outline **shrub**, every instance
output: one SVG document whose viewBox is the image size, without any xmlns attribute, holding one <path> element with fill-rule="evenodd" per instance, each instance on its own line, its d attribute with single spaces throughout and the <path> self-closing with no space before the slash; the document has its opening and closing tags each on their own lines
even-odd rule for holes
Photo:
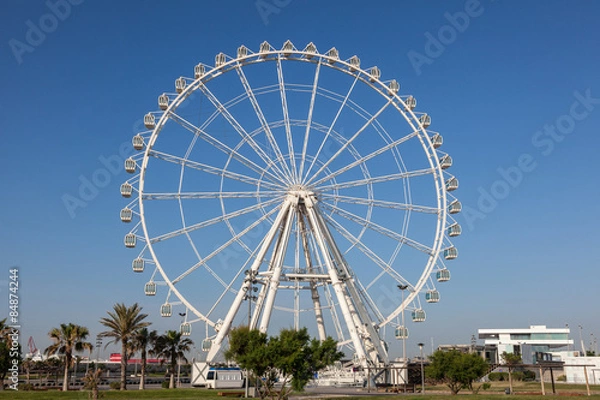
<svg viewBox="0 0 600 400">
<path fill-rule="evenodd" d="M 491 372 L 488 376 L 489 380 L 492 381 L 504 381 L 508 380 L 508 373 L 506 372 Z"/>
<path fill-rule="evenodd" d="M 491 388 L 491 384 L 488 382 L 484 382 L 486 383 L 483 383 L 481 387 L 484 391 L 489 389 Z"/>
<path fill-rule="evenodd" d="M 34 390 L 34 385 L 30 383 L 23 383 L 25 384 L 21 384 L 18 386 L 19 390 L 28 391 Z"/>
<path fill-rule="evenodd" d="M 169 388 L 170 382 L 169 380 L 164 380 L 161 385 L 162 388 L 167 389 Z"/>
<path fill-rule="evenodd" d="M 520 371 L 516 371 L 512 372 L 512 379 L 515 381 L 523 381 L 524 377 L 524 372 Z"/>
<path fill-rule="evenodd" d="M 112 381 L 111 383 L 110 381 L 109 387 L 114 390 L 120 390 L 120 381 Z"/>
<path fill-rule="evenodd" d="M 536 377 L 536 373 L 534 371 L 526 370 L 524 372 L 523 370 L 524 376 L 523 381 L 530 382 L 535 381 Z"/>
<path fill-rule="evenodd" d="M 566 382 L 566 380 L 567 380 L 565 375 L 562 375 L 558 377 L 557 380 L 557 381 L 562 382 Z"/>
</svg>

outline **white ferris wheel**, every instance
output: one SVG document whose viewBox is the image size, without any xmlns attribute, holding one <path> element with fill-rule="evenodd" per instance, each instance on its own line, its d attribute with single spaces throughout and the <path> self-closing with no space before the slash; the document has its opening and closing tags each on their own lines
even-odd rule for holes
<svg viewBox="0 0 600 400">
<path fill-rule="evenodd" d="M 158 110 L 144 115 L 145 130 L 133 137 L 133 147 L 141 152 L 125 161 L 125 169 L 133 176 L 121 186 L 121 195 L 132 200 L 121 212 L 121 219 L 134 227 L 125 237 L 125 246 L 140 250 L 133 262 L 133 271 L 150 273 L 144 289 L 146 295 L 165 297 L 159 313 L 169 318 L 177 307 L 186 313 L 180 328 L 184 335 L 200 332 L 208 361 L 218 361 L 231 327 L 246 325 L 263 330 L 306 326 L 320 340 L 332 335 L 364 366 L 388 363 L 387 336 L 406 339 L 405 310 L 415 323 L 426 320 L 422 303 L 436 303 L 441 299 L 435 284 L 451 279 L 445 261 L 457 258 L 457 250 L 448 239 L 460 235 L 461 229 L 451 216 L 461 211 L 461 204 L 449 193 L 458 188 L 458 180 L 446 171 L 452 164 L 451 156 L 441 151 L 442 135 L 429 130 L 431 116 L 415 111 L 415 97 L 402 94 L 397 80 L 384 80 L 378 67 L 363 68 L 357 55 L 343 60 L 335 48 L 320 54 L 313 42 L 299 50 L 289 40 L 278 50 L 265 41 L 256 53 L 242 45 L 234 58 L 219 52 L 213 65 L 197 64 L 192 77 L 181 77 L 175 80 L 175 90 L 158 96 Z"/>
</svg>

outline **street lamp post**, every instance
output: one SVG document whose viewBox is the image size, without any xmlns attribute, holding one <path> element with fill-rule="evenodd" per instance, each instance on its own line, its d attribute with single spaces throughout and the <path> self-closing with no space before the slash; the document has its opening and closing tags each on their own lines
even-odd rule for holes
<svg viewBox="0 0 600 400">
<path fill-rule="evenodd" d="M 423 360 L 424 362 L 423 355 L 423 348 L 424 344 L 422 343 L 418 343 L 418 344 L 420 351 L 420 357 L 421 377 L 421 394 L 424 395 L 425 393 L 425 386 L 424 371 Z"/>
<path fill-rule="evenodd" d="M 178 363 L 177 382 L 177 387 L 180 388 L 181 386 L 180 376 L 181 362 L 181 358 L 179 354 L 178 359 Z M 182 313 L 180 311 L 179 315 L 182 319 L 182 324 L 184 323 L 186 312 Z"/>
<path fill-rule="evenodd" d="M 403 366 L 407 368 L 408 364 L 406 357 L 406 331 L 407 333 L 405 322 L 405 313 L 404 309 L 405 309 L 404 303 L 405 297 L 405 290 L 410 286 L 400 284 L 396 286 L 401 290 L 402 294 L 402 310 L 401 314 L 402 328 L 402 350 Z M 406 386 L 407 381 L 405 378 L 405 372 L 407 376 L 407 369 L 402 369 L 402 381 Z"/>
<path fill-rule="evenodd" d="M 248 329 L 251 330 L 251 305 L 252 301 L 258 299 L 253 293 L 259 289 L 253 285 L 257 282 L 255 278 L 255 272 L 251 270 L 245 270 L 246 277 L 243 281 L 249 285 L 243 288 L 246 292 L 243 299 L 248 302 Z M 249 398 L 249 375 L 248 370 L 246 370 L 245 385 L 245 398 Z"/>
<path fill-rule="evenodd" d="M 99 359 L 100 348 L 102 344 L 102 338 L 101 336 L 97 336 L 96 338 L 96 342 L 97 354 L 95 367 L 96 371 L 98 369 Z"/>
</svg>

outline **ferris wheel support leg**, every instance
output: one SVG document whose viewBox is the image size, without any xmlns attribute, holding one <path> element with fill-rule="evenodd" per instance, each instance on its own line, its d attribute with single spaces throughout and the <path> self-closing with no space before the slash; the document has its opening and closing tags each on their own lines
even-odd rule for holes
<svg viewBox="0 0 600 400">
<path fill-rule="evenodd" d="M 364 344 L 360 337 L 349 307 L 344 291 L 344 285 L 330 255 L 330 250 L 327 246 L 318 220 L 317 213 L 314 207 L 315 198 L 307 197 L 305 199 L 307 213 L 314 235 L 325 261 L 331 281 L 331 285 L 334 289 L 337 298 L 352 341 L 355 348 L 356 354 L 362 366 L 366 368 L 368 364 L 367 356 L 364 348 Z"/>
<path fill-rule="evenodd" d="M 371 346 L 370 352 L 371 360 L 375 363 L 379 362 L 385 365 L 389 364 L 387 352 L 382 345 L 380 337 L 362 301 L 354 283 L 354 278 L 344 258 L 331 235 L 321 214 L 315 211 L 315 215 L 321 227 L 323 234 L 331 249 L 336 262 L 339 267 L 347 277 L 344 281 L 345 291 L 350 310 L 355 321 L 364 331 L 365 335 Z"/>
<path fill-rule="evenodd" d="M 325 341 L 327 337 L 325 328 L 320 299 L 317 287 L 316 282 L 312 281 L 310 285 L 313 304 L 317 326 L 319 337 L 319 341 Z"/>
<path fill-rule="evenodd" d="M 313 280 L 310 283 L 311 297 L 313 302 L 313 306 L 315 314 L 315 318 L 320 341 L 325 341 L 327 337 L 324 322 L 320 298 L 317 286 L 317 282 Z M 309 273 L 313 273 L 313 267 L 310 255 L 309 241 L 308 240 L 305 219 L 306 211 L 304 206 L 299 206 L 303 212 L 298 212 L 298 221 L 300 228 L 300 232 L 302 240 L 302 244 L 305 260 Z"/>
<path fill-rule="evenodd" d="M 259 330 L 266 333 L 267 331 L 281 276 L 283 264 L 289 240 L 292 225 L 292 221 L 295 214 L 294 209 L 296 207 L 289 207 L 286 220 L 282 231 L 276 244 L 273 272 L 269 281 L 263 313 Z M 294 200 L 289 199 L 290 204 Z M 297 198 L 295 200 L 297 203 Z"/>
<path fill-rule="evenodd" d="M 250 286 L 251 281 L 245 280 L 237 294 L 232 305 L 229 310 L 207 356 L 207 362 L 211 362 L 219 352 L 224 339 L 230 331 L 232 323 Z M 289 202 L 285 201 L 273 225 L 265 237 L 262 246 L 255 259 L 250 269 L 253 275 L 256 274 L 270 246 L 278 231 L 283 219 L 288 213 L 290 206 Z"/>
</svg>

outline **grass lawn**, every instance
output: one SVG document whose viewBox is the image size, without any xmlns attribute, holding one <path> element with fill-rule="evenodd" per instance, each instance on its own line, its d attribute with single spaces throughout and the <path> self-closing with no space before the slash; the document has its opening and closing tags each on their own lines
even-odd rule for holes
<svg viewBox="0 0 600 400">
<path fill-rule="evenodd" d="M 515 383 L 514 390 L 516 394 L 509 397 L 504 394 L 504 389 L 509 385 L 505 382 L 494 382 L 491 388 L 485 391 L 481 390 L 476 396 L 472 394 L 467 390 L 463 390 L 458 396 L 451 396 L 445 386 L 427 387 L 425 395 L 415 394 L 377 394 L 357 393 L 352 396 L 352 400 L 380 400 L 385 399 L 424 400 L 457 399 L 467 398 L 481 400 L 498 400 L 504 397 L 516 400 L 540 400 L 546 397 L 541 396 L 541 385 L 535 382 L 521 383 Z M 219 390 L 209 390 L 197 389 L 151 389 L 143 391 L 133 390 L 124 391 L 108 390 L 101 390 L 102 399 L 108 400 L 113 399 L 152 399 L 171 400 L 186 399 L 223 400 L 229 397 L 218 397 Z M 52 400 L 57 399 L 73 399 L 84 400 L 88 399 L 88 391 L 71 391 L 64 393 L 58 390 L 42 391 L 20 391 L 6 390 L 0 392 L 0 400 L 5 399 L 17 400 L 26 399 Z M 590 386 L 592 396 L 588 398 L 585 385 L 578 385 L 556 384 L 557 395 L 552 395 L 552 388 L 550 384 L 546 384 L 546 395 L 552 398 L 575 398 L 600 400 L 600 386 Z M 308 393 L 292 396 L 299 400 L 305 397 L 312 400 L 318 398 L 316 394 Z"/>
</svg>

